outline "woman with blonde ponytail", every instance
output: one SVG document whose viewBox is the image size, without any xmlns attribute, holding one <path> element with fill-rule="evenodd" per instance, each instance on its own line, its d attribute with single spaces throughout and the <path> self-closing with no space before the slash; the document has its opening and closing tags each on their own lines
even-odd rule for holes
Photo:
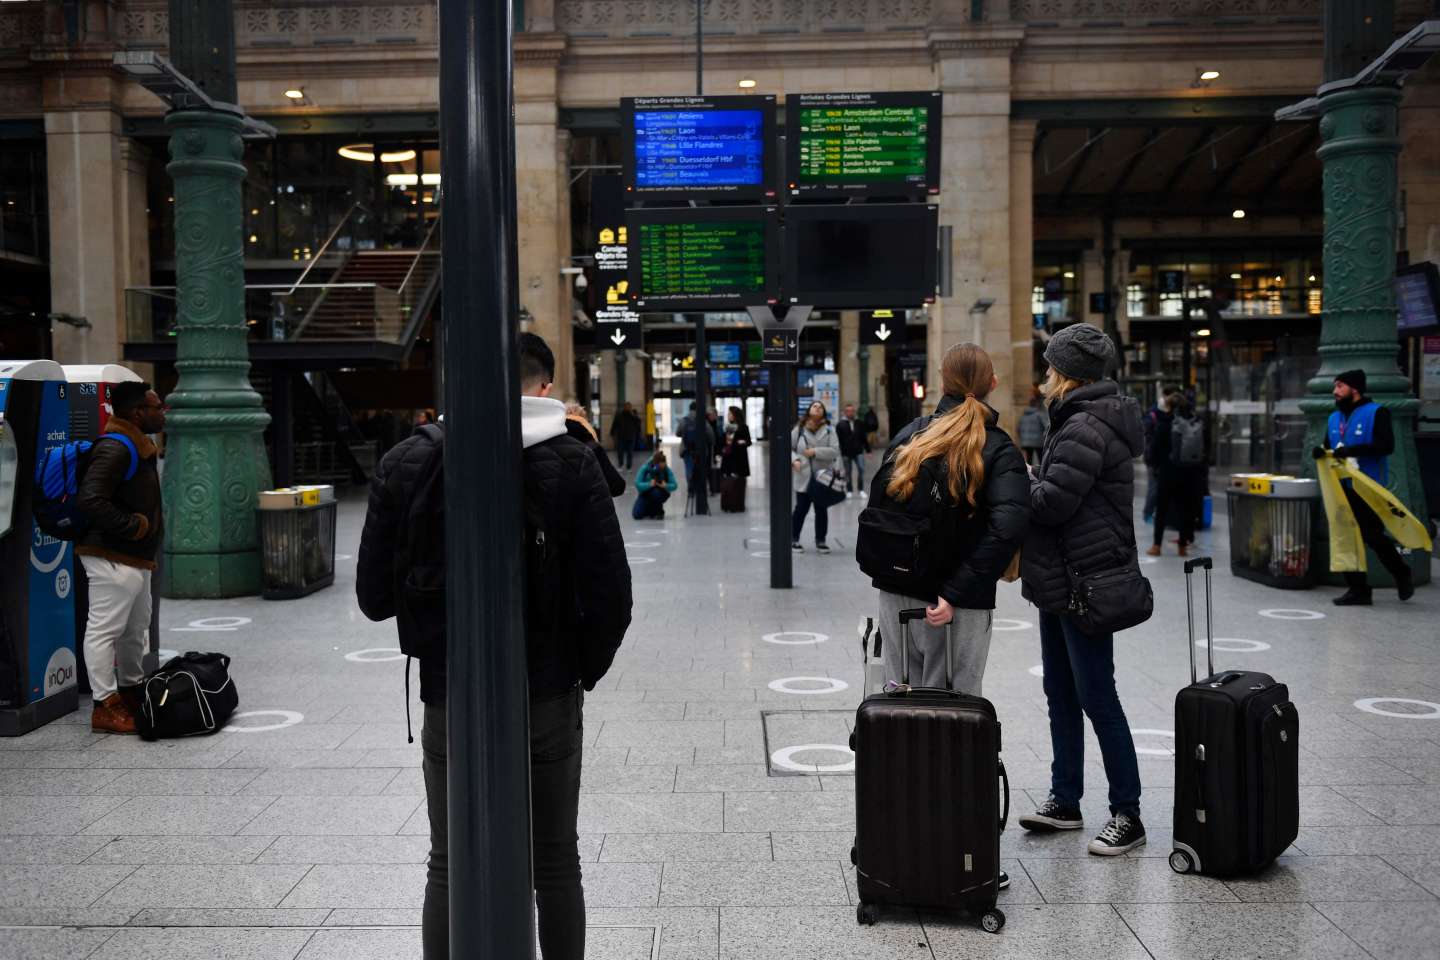
<svg viewBox="0 0 1440 960">
<path fill-rule="evenodd" d="M 1024 458 L 1009 436 L 998 427 L 996 413 L 985 401 L 998 382 L 989 356 L 978 344 L 962 343 L 948 349 L 942 363 L 943 397 L 934 415 L 918 419 L 896 434 L 873 483 L 868 507 L 862 515 L 856 556 L 880 593 L 880 623 L 898 639 L 900 610 L 926 607 L 925 624 L 913 626 L 908 675 L 913 686 L 943 687 L 978 696 L 988 655 L 997 583 L 1025 535 L 1029 516 L 1029 486 Z M 905 675 L 898 643 L 883 644 L 887 680 L 899 682 Z M 953 640 L 954 675 L 945 676 L 945 645 Z M 917 552 L 912 558 L 896 557 L 912 541 Z"/>
</svg>

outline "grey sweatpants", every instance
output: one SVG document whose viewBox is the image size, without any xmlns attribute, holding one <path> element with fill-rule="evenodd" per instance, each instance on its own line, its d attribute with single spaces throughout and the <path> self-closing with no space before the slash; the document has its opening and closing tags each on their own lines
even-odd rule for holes
<svg viewBox="0 0 1440 960">
<path fill-rule="evenodd" d="M 911 686 L 948 688 L 974 696 L 982 696 L 982 683 L 992 634 L 993 610 L 971 610 L 956 608 L 949 628 L 933 628 L 921 619 L 910 623 L 909 673 Z M 900 610 L 927 607 L 926 601 L 881 591 L 879 617 L 883 638 L 882 649 L 887 681 L 902 682 Z M 948 637 L 953 642 L 954 674 L 948 681 L 945 675 L 945 646 Z"/>
</svg>

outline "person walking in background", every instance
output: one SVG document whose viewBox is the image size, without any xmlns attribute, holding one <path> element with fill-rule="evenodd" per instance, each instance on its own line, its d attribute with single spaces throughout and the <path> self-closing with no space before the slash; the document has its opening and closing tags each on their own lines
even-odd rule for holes
<svg viewBox="0 0 1440 960">
<path fill-rule="evenodd" d="M 745 422 L 743 408 L 731 405 L 727 413 L 727 422 L 721 456 L 721 507 L 723 512 L 744 512 L 747 482 L 750 475 L 750 469 L 748 452 L 752 441 L 749 429 Z"/>
<path fill-rule="evenodd" d="M 93 703 L 91 731 L 134 735 L 144 673 L 142 663 L 151 622 L 151 580 L 164 531 L 157 447 L 150 437 L 165 429 L 165 407 L 147 382 L 122 382 L 111 388 L 112 413 L 104 433 L 95 443 L 77 491 L 78 508 L 90 525 L 75 547 L 89 582 L 89 604 L 83 650 Z"/>
<path fill-rule="evenodd" d="M 1092 855 L 1122 855 L 1146 842 L 1140 807 L 1141 781 L 1132 735 L 1114 681 L 1114 634 L 1085 633 L 1071 608 L 1072 575 L 1093 576 L 1136 564 L 1133 522 L 1133 459 L 1142 452 L 1144 437 L 1137 408 L 1106 375 L 1116 359 L 1112 340 L 1098 328 L 1079 322 L 1056 333 L 1043 355 L 1050 366 L 1043 390 L 1049 402 L 1050 424 L 1040 466 L 1032 468 L 1030 532 L 1022 553 L 1023 595 L 1039 608 L 1044 690 L 1048 704 L 1053 756 L 1050 796 L 1035 812 L 1018 818 L 1022 828 L 1043 832 L 1083 828 L 1080 802 L 1084 788 L 1085 716 L 1089 718 L 1098 739 L 1109 784 L 1110 819 L 1088 847 Z"/>
<path fill-rule="evenodd" d="M 1046 419 L 1037 387 L 1033 393 L 1031 401 L 1019 418 L 1017 429 L 1019 447 L 1023 450 L 1026 463 L 1032 465 L 1038 464 L 1039 455 L 1045 439 Z"/>
<path fill-rule="evenodd" d="M 669 467 L 665 453 L 658 449 L 647 463 L 643 465 L 636 479 L 638 495 L 632 510 L 632 517 L 637 520 L 646 519 L 665 519 L 664 504 L 678 487 L 675 475 Z"/>
<path fill-rule="evenodd" d="M 534 885 L 540 947 L 544 960 L 583 960 L 586 925 L 577 829 L 583 739 L 583 700 L 607 672 L 631 622 L 631 579 L 620 527 L 598 463 L 588 448 L 567 435 L 564 404 L 547 397 L 553 387 L 554 356 L 541 338 L 529 333 L 520 336 L 522 490 L 507 491 L 513 502 L 526 499 L 525 525 L 543 530 L 544 538 L 526 535 L 526 566 L 542 574 L 526 578 L 525 592 L 529 687 L 529 725 Z M 431 841 L 421 929 L 425 960 L 443 960 L 449 956 L 448 785 L 443 429 L 429 425 L 391 452 L 375 470 L 357 567 L 356 596 L 363 613 L 375 622 L 396 616 L 402 651 L 420 650 L 421 699 L 425 705 L 422 735 L 423 768 Z M 544 557 L 533 554 L 537 541 Z"/>
<path fill-rule="evenodd" d="M 1162 555 L 1164 533 L 1167 522 L 1173 515 L 1177 518 L 1179 534 L 1178 554 L 1182 557 L 1188 556 L 1188 548 L 1194 541 L 1197 519 L 1202 512 L 1207 463 L 1204 423 L 1184 401 L 1178 392 L 1170 396 L 1174 403 L 1172 416 L 1168 425 L 1168 455 L 1158 468 L 1160 477 L 1154 522 L 1153 546 L 1146 553 L 1151 556 Z"/>
<path fill-rule="evenodd" d="M 610 460 L 602 445 L 584 407 L 577 403 L 566 403 L 565 411 L 566 415 L 565 424 L 567 434 L 588 447 L 595 456 L 603 474 L 612 498 L 622 496 L 627 488 L 627 483 Z"/>
<path fill-rule="evenodd" d="M 632 469 L 634 452 L 637 446 L 642 428 L 641 420 L 628 400 L 615 415 L 609 433 L 610 437 L 615 449 L 617 462 L 621 469 L 628 471 Z"/>
<path fill-rule="evenodd" d="M 1173 413 L 1183 395 L 1173 387 L 1162 390 L 1156 403 L 1143 417 L 1144 447 L 1144 462 L 1146 466 L 1147 480 L 1146 497 L 1142 512 L 1143 519 L 1148 523 L 1155 518 L 1162 468 L 1169 463 L 1170 445 L 1170 428 L 1173 421 Z M 1160 525 L 1165 525 L 1163 516 Z"/>
<path fill-rule="evenodd" d="M 1332 394 L 1337 408 L 1328 421 L 1325 447 L 1313 450 L 1316 460 L 1328 456 L 1355 459 L 1361 472 L 1383 486 L 1388 485 L 1389 459 L 1395 448 L 1394 433 L 1389 410 L 1365 396 L 1368 379 L 1363 369 L 1345 371 L 1335 378 Z M 1342 487 L 1364 542 L 1394 579 L 1400 601 L 1408 600 L 1414 593 L 1413 576 L 1410 567 L 1386 534 L 1384 524 L 1347 479 Z M 1373 597 L 1365 571 L 1351 571 L 1344 574 L 1347 591 L 1333 601 L 1337 605 L 1372 605 Z"/>
<path fill-rule="evenodd" d="M 676 424 L 676 433 L 680 440 L 680 455 L 683 465 L 687 487 L 693 486 L 696 461 L 696 453 L 702 441 L 697 426 L 700 421 L 695 401 L 689 403 L 688 413 Z"/>
<path fill-rule="evenodd" d="M 816 479 L 823 473 L 831 478 L 841 458 L 838 436 L 829 422 L 824 404 L 816 400 L 810 406 L 804 420 L 793 428 L 791 438 L 792 466 L 796 473 L 796 504 L 792 519 L 792 551 L 803 552 L 800 538 L 806 518 L 813 504 L 815 510 L 816 550 L 822 554 L 828 554 L 830 550 L 827 544 L 829 498 L 833 493 Z M 834 490 L 842 499 L 844 494 Z"/>
<path fill-rule="evenodd" d="M 836 425 L 836 430 L 846 475 L 846 493 L 857 491 L 862 497 L 866 495 L 865 482 L 865 456 L 869 451 L 869 443 L 863 424 L 856 419 L 856 409 L 854 404 L 846 404 L 843 409 L 842 417 Z"/>
</svg>

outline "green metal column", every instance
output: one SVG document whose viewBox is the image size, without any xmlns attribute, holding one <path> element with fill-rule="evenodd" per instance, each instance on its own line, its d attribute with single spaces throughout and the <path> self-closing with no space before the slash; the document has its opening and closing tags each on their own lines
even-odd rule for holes
<svg viewBox="0 0 1440 960">
<path fill-rule="evenodd" d="M 240 116 L 215 110 L 187 110 L 168 114 L 166 124 L 171 128 L 169 173 L 173 180 L 178 311 L 177 389 L 168 396 L 167 445 L 163 483 L 166 531 L 162 589 L 167 597 L 216 598 L 258 593 L 261 583 L 255 512 L 258 491 L 268 486 L 271 478 L 262 435 L 269 418 L 248 379 L 249 364 L 244 299 L 241 184 L 245 174 Z"/>
<path fill-rule="evenodd" d="M 1322 145 L 1318 152 L 1324 171 L 1324 318 L 1320 345 L 1321 367 L 1301 405 L 1307 417 L 1306 449 L 1323 444 L 1328 419 L 1334 408 L 1331 392 L 1335 375 L 1351 368 L 1365 370 L 1371 397 L 1391 411 L 1397 448 L 1390 462 L 1390 487 L 1418 517 L 1427 516 L 1413 433 L 1420 402 L 1409 395 L 1409 382 L 1397 366 L 1399 347 L 1393 281 L 1395 271 L 1398 222 L 1397 179 L 1399 89 L 1377 86 L 1343 90 L 1322 96 L 1320 130 Z M 1429 582 L 1429 557 L 1415 556 L 1410 559 L 1417 583 Z M 1390 577 L 1371 554 L 1368 564 L 1372 585 L 1389 585 Z M 1314 475 L 1313 465 L 1307 463 L 1307 473 Z"/>
</svg>

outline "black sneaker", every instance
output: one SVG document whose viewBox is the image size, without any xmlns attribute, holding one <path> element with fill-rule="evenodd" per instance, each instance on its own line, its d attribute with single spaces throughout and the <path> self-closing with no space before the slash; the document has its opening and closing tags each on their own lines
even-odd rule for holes
<svg viewBox="0 0 1440 960">
<path fill-rule="evenodd" d="M 1397 588 L 1399 601 L 1407 601 L 1414 595 L 1415 591 L 1413 581 L 1413 576 L 1407 571 L 1403 577 L 1397 579 Z"/>
<path fill-rule="evenodd" d="M 1011 883 L 1010 878 L 1007 872 L 1000 870 L 998 876 L 997 890 L 1003 890 L 1009 888 Z"/>
<path fill-rule="evenodd" d="M 803 545 L 797 541 L 792 543 L 792 551 L 799 553 L 803 553 L 804 549 Z"/>
<path fill-rule="evenodd" d="M 816 549 L 818 553 L 827 555 L 831 552 L 830 549 L 826 543 L 817 543 Z"/>
<path fill-rule="evenodd" d="M 1018 821 L 1021 827 L 1027 830 L 1037 832 L 1050 832 L 1083 828 L 1083 818 L 1079 809 L 1064 807 L 1051 796 L 1035 813 L 1019 816 Z"/>
<path fill-rule="evenodd" d="M 1088 845 L 1089 853 L 1102 856 L 1118 856 L 1147 843 L 1145 830 L 1139 818 L 1124 814 L 1119 814 L 1110 819 L 1097 837 Z"/>
<path fill-rule="evenodd" d="M 1359 591 L 1351 589 L 1333 600 L 1335 606 L 1367 606 L 1372 605 L 1372 594 L 1370 590 Z"/>
</svg>

